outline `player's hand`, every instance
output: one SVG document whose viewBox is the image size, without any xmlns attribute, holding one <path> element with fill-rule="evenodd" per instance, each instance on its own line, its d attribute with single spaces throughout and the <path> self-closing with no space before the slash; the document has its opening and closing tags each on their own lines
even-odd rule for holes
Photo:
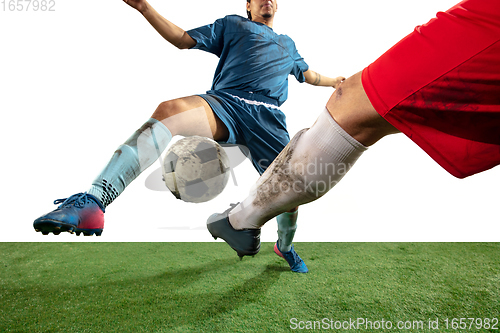
<svg viewBox="0 0 500 333">
<path fill-rule="evenodd" d="M 347 78 L 340 76 L 334 79 L 333 89 L 334 87 L 336 90 L 339 85 L 341 83 Z"/>
<path fill-rule="evenodd" d="M 142 13 L 143 13 L 147 6 L 147 4 L 146 0 L 122 0 L 128 5 Z"/>
</svg>

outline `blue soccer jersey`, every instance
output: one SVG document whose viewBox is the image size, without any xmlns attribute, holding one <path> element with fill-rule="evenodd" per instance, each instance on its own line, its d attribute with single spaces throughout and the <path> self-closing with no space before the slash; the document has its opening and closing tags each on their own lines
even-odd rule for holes
<svg viewBox="0 0 500 333">
<path fill-rule="evenodd" d="M 308 66 L 298 52 L 292 39 L 286 35 L 278 35 L 269 27 L 263 24 L 251 21 L 238 15 L 229 15 L 208 25 L 193 29 L 186 32 L 198 43 L 192 48 L 203 50 L 214 54 L 220 58 L 213 80 L 212 90 L 227 91 L 236 90 L 265 96 L 276 101 L 278 106 L 286 101 L 288 94 L 288 75 L 294 75 L 299 82 L 305 82 L 304 72 L 308 70 Z"/>
</svg>

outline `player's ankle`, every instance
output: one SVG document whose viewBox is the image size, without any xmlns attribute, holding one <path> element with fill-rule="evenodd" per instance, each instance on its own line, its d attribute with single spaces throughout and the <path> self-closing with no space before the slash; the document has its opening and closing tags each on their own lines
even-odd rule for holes
<svg viewBox="0 0 500 333">
<path fill-rule="evenodd" d="M 233 218 L 230 217 L 231 214 L 229 214 L 228 217 L 229 224 L 231 225 L 233 229 L 238 230 L 242 230 L 245 228 L 240 227 L 239 223 L 236 221 L 238 221 L 233 215 Z"/>
<path fill-rule="evenodd" d="M 241 217 L 242 214 L 235 214 L 231 211 L 228 216 L 228 220 L 231 226 L 236 230 L 253 229 L 260 229 L 261 227 L 262 226 L 253 225 L 249 223 L 249 221 Z M 237 209 L 238 207 L 234 208 Z"/>
</svg>

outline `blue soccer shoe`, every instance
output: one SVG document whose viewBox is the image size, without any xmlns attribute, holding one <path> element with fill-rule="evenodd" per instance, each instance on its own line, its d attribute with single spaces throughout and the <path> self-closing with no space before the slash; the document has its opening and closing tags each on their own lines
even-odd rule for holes
<svg viewBox="0 0 500 333">
<path fill-rule="evenodd" d="M 293 244 L 290 251 L 286 252 L 283 252 L 279 249 L 278 240 L 275 244 L 274 248 L 274 252 L 279 256 L 283 258 L 287 261 L 289 265 L 291 270 L 294 272 L 303 273 L 307 273 L 308 269 L 305 263 L 295 251 Z"/>
<path fill-rule="evenodd" d="M 59 199 L 54 201 L 54 204 L 60 204 L 57 209 L 36 219 L 33 224 L 35 231 L 40 232 L 45 235 L 51 232 L 55 235 L 59 235 L 62 232 L 74 233 L 78 236 L 82 233 L 86 236 L 94 235 L 99 236 L 102 234 L 104 223 L 104 216 L 105 208 L 97 198 L 92 195 L 85 193 L 78 193 L 66 199 Z"/>
</svg>

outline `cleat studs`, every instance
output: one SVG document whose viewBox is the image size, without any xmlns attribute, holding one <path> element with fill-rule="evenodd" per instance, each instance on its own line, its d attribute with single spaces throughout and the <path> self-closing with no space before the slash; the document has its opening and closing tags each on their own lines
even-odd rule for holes
<svg viewBox="0 0 500 333">
<path fill-rule="evenodd" d="M 79 236 L 80 236 L 81 232 L 80 231 L 76 231 L 76 235 Z"/>
<path fill-rule="evenodd" d="M 55 235 L 58 235 L 62 232 L 58 231 L 53 231 L 54 236 Z"/>
<path fill-rule="evenodd" d="M 96 231 L 95 234 L 97 236 L 101 236 L 102 232 L 102 230 L 98 231 Z"/>
<path fill-rule="evenodd" d="M 50 233 L 46 231 L 42 231 L 43 236 L 44 235 L 48 235 Z"/>
<path fill-rule="evenodd" d="M 214 240 L 217 240 L 217 237 L 215 236 L 213 236 Z"/>
</svg>

